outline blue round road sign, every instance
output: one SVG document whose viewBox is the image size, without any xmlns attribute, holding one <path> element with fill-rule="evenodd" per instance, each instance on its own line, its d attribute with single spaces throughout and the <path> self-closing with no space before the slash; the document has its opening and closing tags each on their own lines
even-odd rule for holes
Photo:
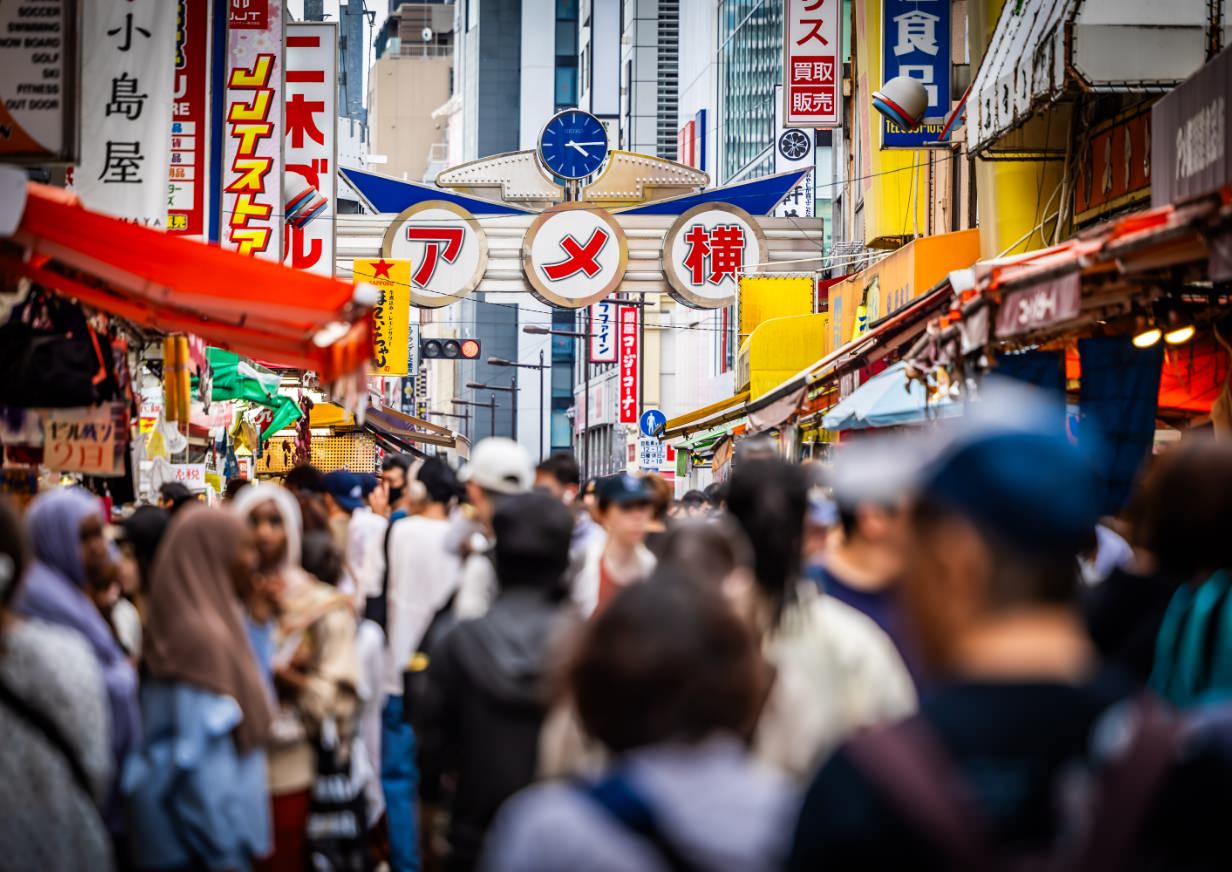
<svg viewBox="0 0 1232 872">
<path fill-rule="evenodd" d="M 642 413 L 639 419 L 639 425 L 641 433 L 648 437 L 658 437 L 659 431 L 666 423 L 666 417 L 664 413 L 657 409 L 648 409 Z"/>
</svg>

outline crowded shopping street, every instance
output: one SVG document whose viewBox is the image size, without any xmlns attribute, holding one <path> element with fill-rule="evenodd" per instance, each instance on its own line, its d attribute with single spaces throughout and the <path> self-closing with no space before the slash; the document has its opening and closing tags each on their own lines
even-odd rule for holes
<svg viewBox="0 0 1232 872">
<path fill-rule="evenodd" d="M 221 0 L 0 0 L 0 872 L 1229 872 L 1232 780 L 1232 160 L 1232 7 L 1212 0 Z"/>
</svg>

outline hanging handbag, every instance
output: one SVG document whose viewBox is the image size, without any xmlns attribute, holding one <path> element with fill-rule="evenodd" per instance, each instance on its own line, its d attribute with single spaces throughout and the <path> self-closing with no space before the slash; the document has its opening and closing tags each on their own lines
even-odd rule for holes
<svg viewBox="0 0 1232 872">
<path fill-rule="evenodd" d="M 368 844 L 366 799 L 362 780 L 356 776 L 353 747 L 351 758 L 345 761 L 335 722 L 328 719 L 322 726 L 316 749 L 317 764 L 316 775 L 311 791 L 307 827 L 307 849 L 310 869 L 327 872 L 368 872 L 374 867 Z"/>
<path fill-rule="evenodd" d="M 24 303 L 15 308 L 8 322 L 0 327 L 0 404 L 23 407 L 62 408 L 90 406 L 114 396 L 115 384 L 106 352 L 78 305 L 35 288 Z"/>
</svg>

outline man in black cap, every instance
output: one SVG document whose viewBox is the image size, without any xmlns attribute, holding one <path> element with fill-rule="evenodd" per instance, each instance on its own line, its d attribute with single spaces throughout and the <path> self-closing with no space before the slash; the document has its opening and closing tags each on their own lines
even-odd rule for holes
<svg viewBox="0 0 1232 872">
<path fill-rule="evenodd" d="M 459 623 L 428 652 L 427 686 L 416 717 L 420 732 L 421 795 L 426 803 L 439 802 L 443 778 L 453 776 L 454 785 L 450 815 L 449 840 L 452 850 L 447 869 L 469 870 L 477 860 L 487 828 L 501 803 L 533 780 L 536 769 L 538 737 L 548 704 L 547 672 L 549 651 L 569 624 L 569 611 L 563 607 L 563 576 L 566 569 L 574 520 L 564 505 L 547 494 L 533 492 L 508 497 L 496 510 L 491 523 L 495 537 L 493 560 L 500 592 L 484 617 Z"/>
</svg>

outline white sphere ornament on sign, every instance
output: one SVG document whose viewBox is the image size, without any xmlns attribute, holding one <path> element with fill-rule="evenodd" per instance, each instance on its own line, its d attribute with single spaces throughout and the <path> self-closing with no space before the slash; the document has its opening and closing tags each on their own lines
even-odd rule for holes
<svg viewBox="0 0 1232 872">
<path fill-rule="evenodd" d="M 567 203 L 540 214 L 527 231 L 523 245 L 523 268 L 534 294 L 547 304 L 568 308 L 580 308 L 600 301 L 619 286 L 627 267 L 627 249 L 624 231 L 609 213 L 584 203 Z"/>
<path fill-rule="evenodd" d="M 460 301 L 477 287 L 487 267 L 488 253 L 486 235 L 473 215 L 464 208 L 444 200 L 428 200 L 409 207 L 390 224 L 383 239 L 382 254 L 384 258 L 409 260 L 411 265 L 410 297 L 413 305 L 426 308 L 437 308 Z"/>
<path fill-rule="evenodd" d="M 765 237 L 755 220 L 744 210 L 722 203 L 708 203 L 691 208 L 677 219 L 668 231 L 663 248 L 663 268 L 672 296 L 686 306 L 705 309 L 726 307 L 736 302 L 740 276 L 761 266 L 767 252 Z"/>
</svg>

